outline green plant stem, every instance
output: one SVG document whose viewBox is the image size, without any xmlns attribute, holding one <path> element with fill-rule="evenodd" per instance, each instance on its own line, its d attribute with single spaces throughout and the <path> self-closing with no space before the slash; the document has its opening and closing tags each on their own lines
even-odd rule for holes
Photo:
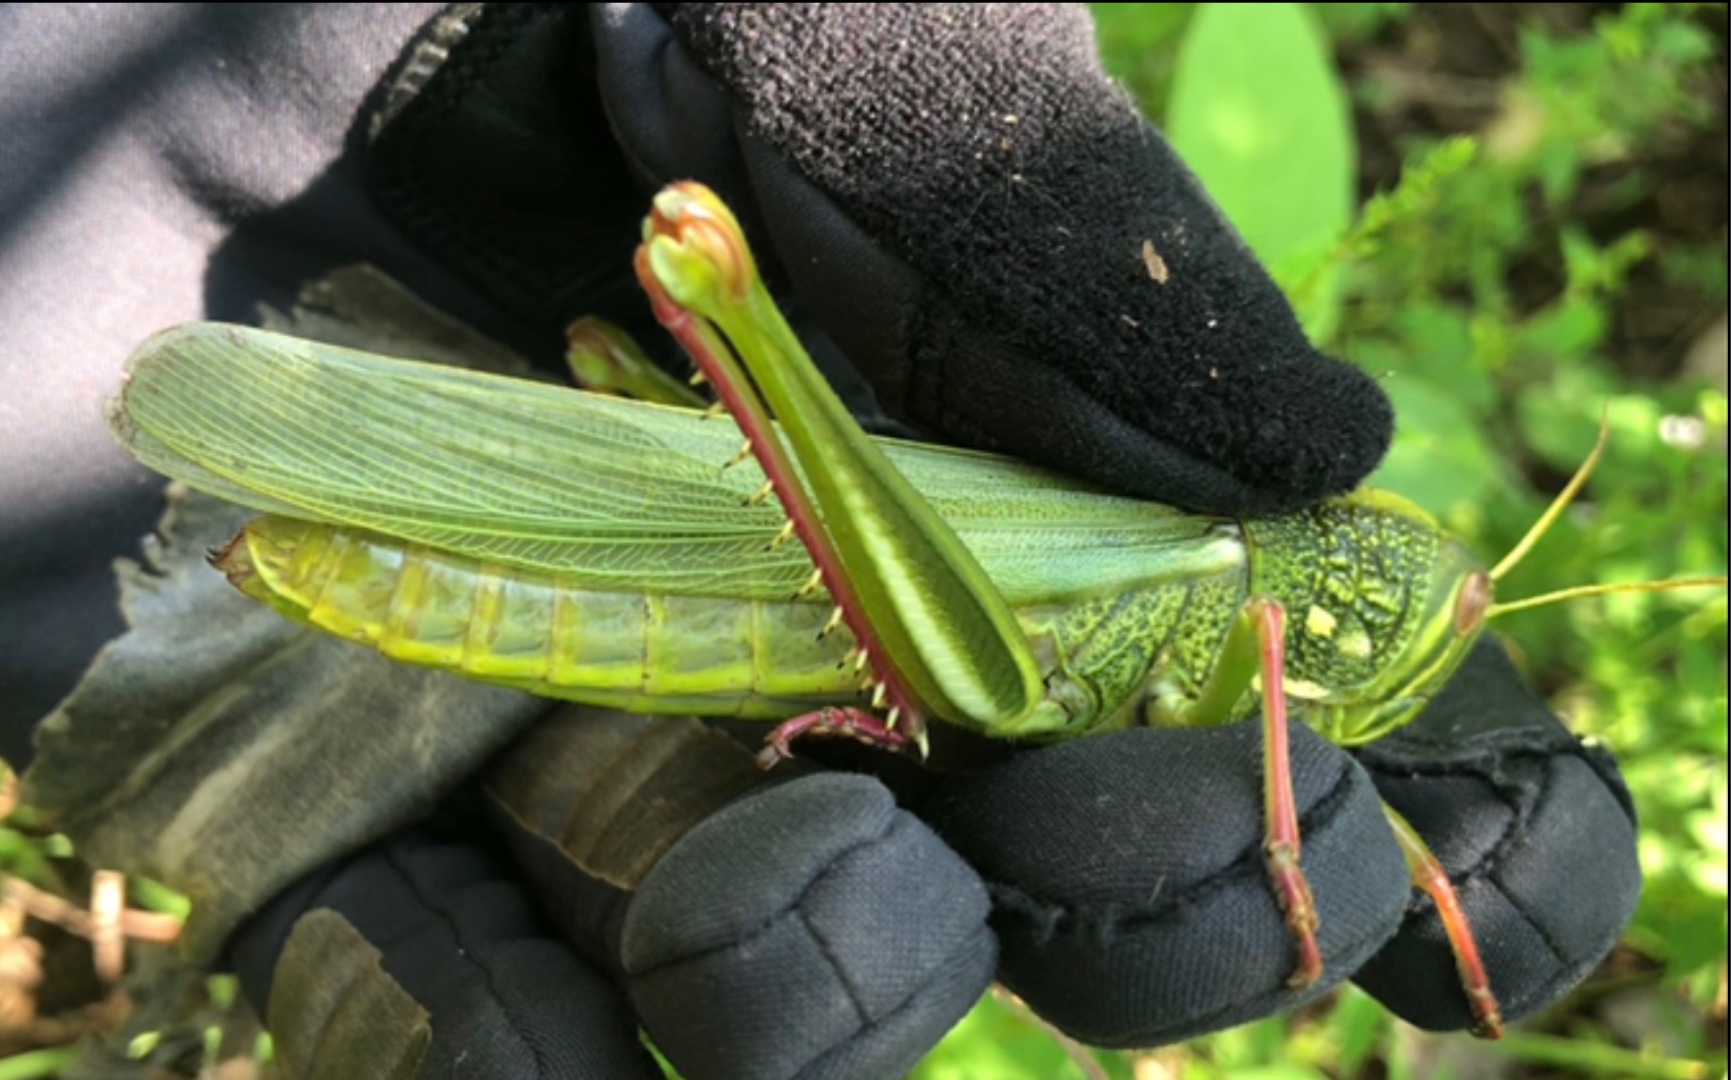
<svg viewBox="0 0 1731 1080">
<path fill-rule="evenodd" d="M 1698 1060 L 1661 1057 L 1600 1043 L 1554 1036 L 1520 1033 L 1511 1033 L 1494 1047 L 1509 1057 L 1526 1062 L 1556 1066 L 1586 1074 L 1626 1077 L 1632 1080 L 1705 1080 L 1714 1074 L 1708 1063 Z"/>
<path fill-rule="evenodd" d="M 68 1047 L 59 1047 L 32 1051 L 16 1055 L 0 1060 L 0 1080 L 38 1080 L 54 1076 L 63 1068 L 71 1064 L 76 1056 L 76 1050 Z"/>
</svg>

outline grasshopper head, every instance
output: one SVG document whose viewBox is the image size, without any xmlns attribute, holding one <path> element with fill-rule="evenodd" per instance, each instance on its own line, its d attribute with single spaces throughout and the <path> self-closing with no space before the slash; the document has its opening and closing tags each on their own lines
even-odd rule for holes
<svg viewBox="0 0 1731 1080">
<path fill-rule="evenodd" d="M 1258 592 L 1279 598 L 1288 608 L 1286 693 L 1296 714 L 1337 744 L 1356 745 L 1376 739 L 1414 718 L 1455 672 L 1481 634 L 1491 602 L 1492 580 L 1480 561 L 1416 505 L 1383 491 L 1363 490 L 1285 519 L 1247 523 L 1253 542 L 1261 544 Z"/>
<path fill-rule="evenodd" d="M 1414 596 L 1415 606 L 1405 614 L 1403 641 L 1367 679 L 1352 686 L 1333 688 L 1301 713 L 1327 737 L 1341 745 L 1358 745 L 1376 740 L 1415 718 L 1456 672 L 1483 632 L 1492 599 L 1493 582 L 1483 565 L 1466 546 L 1450 536 L 1440 533 L 1427 587 Z"/>
<path fill-rule="evenodd" d="M 1304 700 L 1304 718 L 1333 741 L 1347 746 L 1372 741 L 1413 719 L 1444 686 L 1469 653 L 1488 621 L 1508 613 L 1569 600 L 1611 593 L 1725 586 L 1724 575 L 1642 582 L 1583 585 L 1503 603 L 1493 603 L 1494 584 L 1519 564 L 1566 510 L 1601 458 L 1610 429 L 1602 422 L 1598 443 L 1567 485 L 1525 535 L 1497 565 L 1487 571 L 1463 544 L 1445 534 L 1422 510 L 1398 497 L 1366 489 L 1311 512 L 1306 530 L 1317 561 L 1295 574 L 1288 559 L 1287 580 L 1308 578 L 1319 604 L 1334 604 L 1361 616 L 1378 609 L 1392 616 L 1384 621 L 1385 649 L 1359 665 L 1317 662 L 1312 648 L 1313 667 L 1322 677 L 1308 682 L 1303 649 L 1297 649 L 1301 662 L 1290 667 L 1286 694 Z M 1304 629 L 1333 637 L 1336 620 L 1328 609 L 1316 606 Z M 1391 590 L 1389 581 L 1413 581 L 1414 585 Z M 1353 585 L 1340 587 L 1343 566 Z"/>
</svg>

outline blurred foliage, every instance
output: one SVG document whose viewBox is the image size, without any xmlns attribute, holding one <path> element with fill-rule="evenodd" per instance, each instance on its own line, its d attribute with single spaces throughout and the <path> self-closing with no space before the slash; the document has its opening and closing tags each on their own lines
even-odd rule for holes
<svg viewBox="0 0 1731 1080">
<path fill-rule="evenodd" d="M 1411 496 L 1491 559 L 1510 548 L 1590 450 L 1603 414 L 1612 429 L 1607 455 L 1583 499 L 1499 589 L 1514 598 L 1583 583 L 1724 573 L 1726 564 L 1726 19 L 1724 5 L 1253 5 L 1121 4 L 1096 7 L 1103 59 L 1168 133 L 1285 288 L 1319 344 L 1381 376 L 1399 414 L 1396 443 L 1372 483 Z M 1645 897 L 1624 945 L 1586 985 L 1494 1047 L 1411 1030 L 1354 988 L 1301 1018 L 1279 1018 L 1131 1060 L 1101 1053 L 1091 1073 L 1002 1001 L 989 998 L 915 1074 L 923 1080 L 1105 1076 L 1171 1080 L 1377 1076 L 1724 1076 L 1727 923 L 1726 595 L 1701 590 L 1581 601 L 1514 615 L 1498 627 L 1524 671 L 1574 730 L 1616 750 L 1640 814 Z"/>
<path fill-rule="evenodd" d="M 1203 4 L 1195 12 L 1183 38 L 1165 122 L 1167 136 L 1251 246 L 1280 280 L 1310 280 L 1325 303 L 1316 304 L 1312 335 L 1325 336 L 1335 329 L 1341 263 L 1328 257 L 1353 220 L 1356 152 L 1348 98 L 1320 28 L 1300 4 Z"/>
</svg>

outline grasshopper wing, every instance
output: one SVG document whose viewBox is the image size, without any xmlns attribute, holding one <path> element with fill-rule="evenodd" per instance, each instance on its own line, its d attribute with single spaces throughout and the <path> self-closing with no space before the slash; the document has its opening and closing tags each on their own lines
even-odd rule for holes
<svg viewBox="0 0 1731 1080">
<path fill-rule="evenodd" d="M 515 379 L 384 357 L 232 325 L 194 324 L 160 333 L 137 350 L 109 420 L 122 444 L 147 467 L 210 493 L 266 513 L 364 528 L 445 551 L 569 577 L 594 588 L 784 600 L 809 576 L 812 563 L 799 545 L 770 546 L 785 519 L 773 505 L 746 505 L 763 476 L 751 462 L 723 470 L 741 437 L 730 419 Z M 1012 604 L 1022 604 L 1111 591 L 1228 559 L 1222 522 L 1100 493 L 1053 474 L 997 456 L 884 440 L 890 459 L 953 526 Z"/>
</svg>

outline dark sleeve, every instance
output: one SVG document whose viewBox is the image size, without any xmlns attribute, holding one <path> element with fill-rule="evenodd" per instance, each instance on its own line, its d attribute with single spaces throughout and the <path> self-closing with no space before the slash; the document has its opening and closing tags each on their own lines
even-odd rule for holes
<svg viewBox="0 0 1731 1080">
<path fill-rule="evenodd" d="M 29 730 L 71 687 L 97 648 L 120 630 L 111 561 L 134 554 L 160 512 L 161 481 L 132 463 L 107 436 L 101 412 L 132 346 L 165 325 L 205 317 L 252 321 L 261 302 L 283 308 L 303 280 L 323 269 L 363 259 L 383 264 L 452 309 L 463 310 L 463 293 L 416 262 L 391 228 L 370 212 L 352 162 L 368 100 L 412 34 L 439 11 L 438 4 L 298 6 L 10 5 L 0 15 L 8 63 L 0 63 L 0 147 L 0 415 L 0 753 L 18 767 L 29 759 Z"/>
</svg>

